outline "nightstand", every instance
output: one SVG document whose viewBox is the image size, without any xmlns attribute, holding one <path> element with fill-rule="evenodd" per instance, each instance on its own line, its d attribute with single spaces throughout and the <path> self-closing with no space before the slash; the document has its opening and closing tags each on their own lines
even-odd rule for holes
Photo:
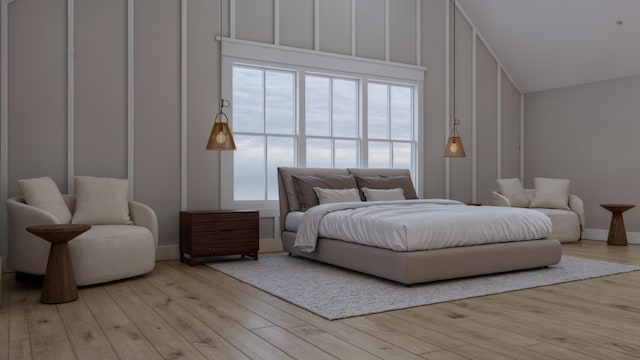
<svg viewBox="0 0 640 360">
<path fill-rule="evenodd" d="M 188 261 L 189 265 L 193 266 L 198 258 L 202 258 L 214 256 L 234 255 L 249 256 L 256 260 L 258 259 L 259 241 L 259 212 L 254 210 L 213 210 L 209 211 L 180 211 L 180 262 Z"/>
<path fill-rule="evenodd" d="M 3 263 L 3 259 L 1 255 L 0 258 L 0 307 L 2 307 L 2 281 Z"/>
</svg>

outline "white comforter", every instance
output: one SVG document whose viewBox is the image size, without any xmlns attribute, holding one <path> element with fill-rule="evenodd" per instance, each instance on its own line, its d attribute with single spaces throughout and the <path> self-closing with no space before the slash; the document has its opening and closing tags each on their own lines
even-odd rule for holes
<svg viewBox="0 0 640 360">
<path fill-rule="evenodd" d="M 305 252 L 314 252 L 318 237 L 326 237 L 399 251 L 425 250 L 545 238 L 551 234 L 551 220 L 540 211 L 519 208 L 484 206 L 469 206 L 457 201 L 440 199 L 395 201 L 334 203 L 319 205 L 307 210 L 297 231 L 294 247 Z"/>
</svg>

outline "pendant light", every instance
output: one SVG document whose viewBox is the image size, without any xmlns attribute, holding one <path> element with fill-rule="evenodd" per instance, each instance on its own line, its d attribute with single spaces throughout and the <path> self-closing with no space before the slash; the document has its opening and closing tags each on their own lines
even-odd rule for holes
<svg viewBox="0 0 640 360">
<path fill-rule="evenodd" d="M 455 52 L 455 30 L 456 32 L 455 20 L 456 16 L 455 11 L 455 0 L 450 1 L 452 9 L 451 13 L 453 20 L 453 38 L 452 42 L 453 54 L 453 65 L 451 88 L 452 86 L 453 120 L 453 126 L 446 145 L 444 153 L 444 157 L 465 157 L 466 155 L 462 141 L 457 128 L 461 122 L 455 116 L 455 101 L 456 97 L 455 88 L 455 75 L 456 71 Z"/>
<path fill-rule="evenodd" d="M 229 102 L 221 98 L 220 103 L 220 111 L 216 114 L 212 130 L 210 134 L 206 149 L 211 150 L 236 150 L 236 146 L 228 123 L 228 116 L 223 112 L 223 108 L 229 106 Z"/>
</svg>

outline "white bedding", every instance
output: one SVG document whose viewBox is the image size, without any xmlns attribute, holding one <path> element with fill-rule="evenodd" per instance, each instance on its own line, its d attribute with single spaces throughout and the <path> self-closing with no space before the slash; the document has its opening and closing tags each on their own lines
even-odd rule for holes
<svg viewBox="0 0 640 360">
<path fill-rule="evenodd" d="M 326 237 L 399 251 L 426 250 L 504 242 L 539 239 L 547 237 L 551 234 L 551 221 L 546 215 L 538 211 L 520 208 L 484 206 L 469 206 L 457 201 L 440 199 L 395 201 L 335 203 L 319 205 L 307 210 L 298 229 L 294 247 L 305 252 L 314 252 L 318 237 Z"/>
</svg>

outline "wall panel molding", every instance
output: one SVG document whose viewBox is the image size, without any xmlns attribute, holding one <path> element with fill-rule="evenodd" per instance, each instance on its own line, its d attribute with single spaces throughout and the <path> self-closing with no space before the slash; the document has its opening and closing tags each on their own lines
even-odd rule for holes
<svg viewBox="0 0 640 360">
<path fill-rule="evenodd" d="M 521 92 L 520 97 L 520 149 L 519 147 L 520 153 L 520 181 L 524 184 L 525 160 L 525 96 Z"/>
<path fill-rule="evenodd" d="M 389 1 L 391 0 L 385 0 L 385 5 L 384 3 L 385 8 L 384 13 L 385 11 L 384 18 L 384 43 L 385 61 L 389 61 L 390 59 L 390 6 Z"/>
<path fill-rule="evenodd" d="M 74 17 L 74 0 L 67 0 L 67 193 L 74 193 L 74 178 L 75 172 L 74 147 L 74 126 L 75 104 L 75 84 L 74 75 L 75 71 L 74 58 L 75 57 L 74 42 L 75 22 Z"/>
<path fill-rule="evenodd" d="M 230 33 L 229 37 L 233 39 L 237 38 L 236 37 L 236 11 L 237 7 L 236 0 L 229 0 L 229 19 Z"/>
<path fill-rule="evenodd" d="M 8 122 L 8 4 L 11 1 L 3 0 L 0 3 L 0 105 L 0 198 L 4 202 L 8 196 Z M 0 206 L 0 255 L 7 254 L 7 219 L 6 206 Z"/>
<path fill-rule="evenodd" d="M 134 118 L 135 114 L 134 109 L 135 100 L 134 87 L 134 16 L 134 0 L 128 0 L 127 3 L 127 177 L 129 181 L 129 199 L 134 200 L 134 125 Z"/>
<path fill-rule="evenodd" d="M 357 43 L 356 40 L 357 23 L 356 8 L 356 1 L 358 0 L 351 0 L 351 54 L 352 56 L 356 56 Z"/>
<path fill-rule="evenodd" d="M 314 49 L 315 51 L 319 51 L 320 47 L 320 27 L 319 18 L 320 20 L 319 11 L 319 5 L 320 7 L 319 1 L 321 0 L 314 0 Z"/>
<path fill-rule="evenodd" d="M 421 66 L 421 56 L 422 48 L 421 43 L 422 19 L 421 0 L 416 0 L 416 45 L 415 43 L 416 51 L 416 65 Z"/>
<path fill-rule="evenodd" d="M 497 63 L 497 81 L 496 79 L 497 87 L 497 116 L 496 120 L 497 126 L 497 171 L 496 178 L 501 180 L 502 176 L 502 117 L 502 98 L 502 68 L 500 63 Z"/>
<path fill-rule="evenodd" d="M 274 34 L 274 44 L 279 46 L 280 42 L 280 1 L 278 0 L 274 0 L 274 23 L 273 21 L 274 30 L 273 28 Z"/>
<path fill-rule="evenodd" d="M 472 168 L 472 187 L 471 191 L 472 197 L 472 202 L 477 203 L 477 126 L 477 40 L 478 38 L 476 29 L 473 27 L 472 34 L 472 50 L 471 54 L 472 58 L 471 62 L 472 66 L 471 75 L 471 83 L 472 81 L 471 89 L 472 93 L 471 98 L 472 115 L 471 120 L 472 124 L 471 139 L 471 146 L 472 152 L 471 154 L 472 160 L 471 164 Z"/>
<path fill-rule="evenodd" d="M 444 123 L 445 135 L 444 133 L 445 145 L 450 132 L 451 110 L 451 0 L 443 0 L 445 4 L 445 22 L 444 20 L 445 28 L 445 60 L 444 64 L 445 68 L 445 116 Z M 445 198 L 450 199 L 450 158 L 446 157 L 444 161 L 445 194 Z"/>
<path fill-rule="evenodd" d="M 181 206 L 181 210 L 187 210 L 188 206 L 187 199 L 187 128 L 187 44 L 187 23 L 188 19 L 187 6 L 187 0 L 181 0 L 181 25 L 180 34 L 181 38 L 180 45 L 181 46 L 180 63 L 181 68 L 180 73 L 180 97 L 181 95 L 180 103 L 181 119 L 180 117 L 181 139 L 181 181 L 180 179 L 181 193 L 180 200 Z"/>
</svg>

